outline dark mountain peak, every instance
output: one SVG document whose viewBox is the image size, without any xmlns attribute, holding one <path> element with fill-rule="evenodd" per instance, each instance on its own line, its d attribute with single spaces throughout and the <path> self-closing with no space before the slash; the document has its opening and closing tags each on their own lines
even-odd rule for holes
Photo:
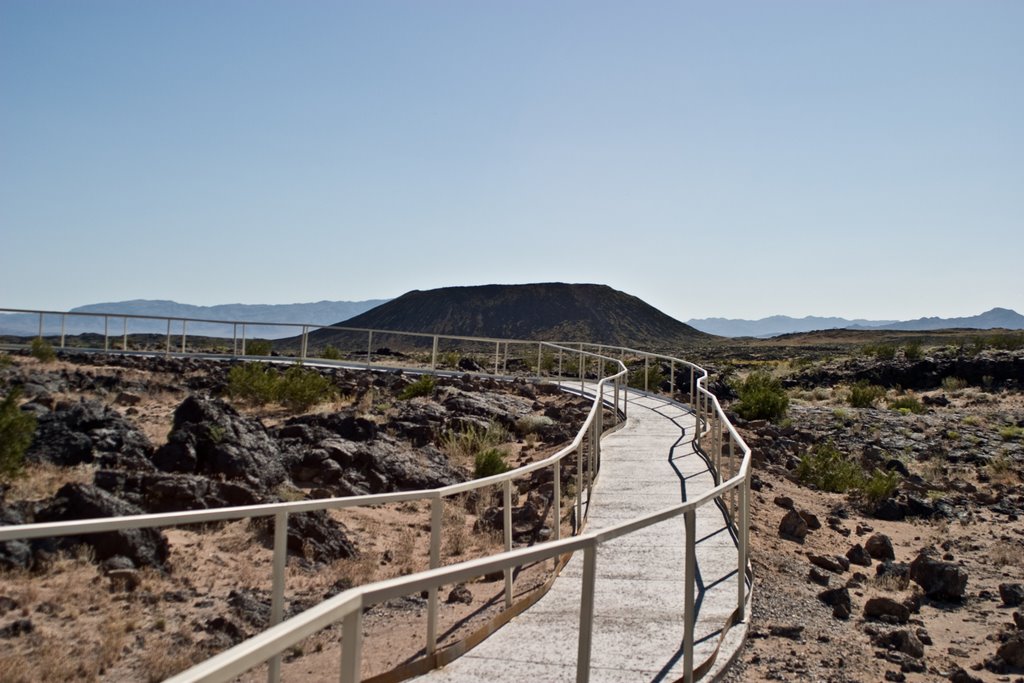
<svg viewBox="0 0 1024 683">
<path fill-rule="evenodd" d="M 525 284 L 495 284 L 447 287 L 430 290 L 414 290 L 374 309 L 338 324 L 347 327 L 511 339 L 536 339 L 570 341 L 588 341 L 620 345 L 678 345 L 705 339 L 706 335 L 650 306 L 638 298 L 602 284 L 549 282 Z M 332 332 L 319 332 L 320 342 L 331 342 Z"/>
</svg>

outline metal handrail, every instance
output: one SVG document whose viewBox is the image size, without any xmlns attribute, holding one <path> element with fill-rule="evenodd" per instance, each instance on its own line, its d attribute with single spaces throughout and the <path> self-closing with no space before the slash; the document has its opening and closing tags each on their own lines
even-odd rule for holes
<svg viewBox="0 0 1024 683">
<path fill-rule="evenodd" d="M 726 416 L 717 398 L 706 387 L 708 372 L 694 363 L 666 355 L 603 344 L 511 340 L 302 324 L 225 321 L 86 312 L 74 313 L 0 308 L 0 312 L 37 313 L 42 337 L 43 315 L 62 315 L 62 332 L 66 315 L 105 317 L 105 332 L 110 318 L 124 318 L 124 354 L 127 350 L 127 318 L 167 320 L 169 355 L 171 321 L 183 321 L 182 347 L 184 351 L 186 321 L 223 323 L 243 326 L 243 349 L 245 324 L 303 327 L 300 361 L 307 359 L 308 328 L 366 332 L 371 346 L 374 333 L 433 338 L 430 371 L 436 370 L 439 339 L 497 344 L 493 376 L 497 374 L 500 345 L 505 344 L 506 361 L 509 344 L 537 345 L 539 375 L 543 348 L 559 351 L 559 381 L 563 353 L 578 355 L 580 392 L 586 388 L 585 358 L 598 361 L 598 381 L 591 410 L 571 444 L 545 459 L 499 475 L 429 490 L 126 517 L 0 527 L 0 541 L 135 528 L 167 526 L 273 515 L 275 519 L 271 627 L 262 633 L 168 680 L 173 681 L 224 681 L 270 659 L 269 681 L 280 680 L 280 652 L 320 629 L 343 620 L 342 681 L 359 680 L 362 606 L 422 590 L 428 590 L 427 654 L 436 651 L 437 591 L 441 585 L 499 570 L 505 573 L 505 605 L 511 606 L 512 568 L 535 560 L 549 559 L 580 549 L 584 550 L 583 592 L 578 650 L 577 681 L 589 680 L 590 641 L 596 549 L 601 543 L 682 514 L 686 525 L 684 661 L 684 680 L 693 681 L 694 592 L 696 581 L 695 548 L 695 516 L 697 508 L 719 500 L 737 540 L 737 610 L 723 631 L 744 620 L 749 599 L 748 577 L 750 450 Z M 694 500 L 596 533 L 560 539 L 560 461 L 573 453 L 578 453 L 577 520 L 583 520 L 582 492 L 586 468 L 586 483 L 592 487 L 602 435 L 619 427 L 619 398 L 622 394 L 622 416 L 626 416 L 626 353 L 644 358 L 644 391 L 649 391 L 647 370 L 652 359 L 670 364 L 670 390 L 675 393 L 676 364 L 690 369 L 689 394 L 697 422 L 694 444 L 706 457 L 718 485 Z M 431 570 L 350 589 L 288 620 L 282 622 L 287 515 L 305 511 L 370 505 L 420 499 L 431 499 Z M 440 568 L 440 546 L 443 500 L 448 496 L 493 484 L 503 485 L 505 552 Z M 511 550 L 511 479 L 547 466 L 554 466 L 554 539 L 536 547 Z M 613 408 L 616 425 L 605 431 L 601 419 L 607 383 L 614 385 Z M 602 378 L 607 361 L 617 364 L 618 372 Z M 583 438 L 590 435 L 590 456 L 583 459 Z M 733 462 L 730 479 L 722 481 L 722 467 Z M 724 460 L 723 426 L 728 437 L 728 461 Z M 734 463 L 737 447 L 743 458 Z M 609 357 L 608 352 L 619 352 L 620 358 Z M 368 350 L 366 368 L 373 354 Z M 105 335 L 104 351 L 110 351 Z"/>
</svg>

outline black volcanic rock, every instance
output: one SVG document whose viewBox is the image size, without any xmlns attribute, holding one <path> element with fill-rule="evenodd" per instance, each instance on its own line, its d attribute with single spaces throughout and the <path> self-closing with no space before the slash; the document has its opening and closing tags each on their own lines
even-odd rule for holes
<svg viewBox="0 0 1024 683">
<path fill-rule="evenodd" d="M 259 421 L 241 416 L 229 405 L 219 400 L 193 395 L 185 399 L 175 411 L 172 431 L 166 444 L 153 455 L 153 463 L 159 469 L 166 472 L 213 474 L 240 481 L 257 490 L 266 490 L 280 484 L 286 477 L 277 443 L 270 437 Z"/>
</svg>

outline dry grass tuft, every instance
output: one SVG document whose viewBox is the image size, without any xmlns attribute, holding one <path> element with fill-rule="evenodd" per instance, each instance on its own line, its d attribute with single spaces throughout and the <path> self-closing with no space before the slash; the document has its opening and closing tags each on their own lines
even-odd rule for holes
<svg viewBox="0 0 1024 683">
<path fill-rule="evenodd" d="M 9 501 L 34 501 L 52 498 L 64 484 L 69 483 L 91 484 L 96 470 L 96 466 L 87 464 L 71 467 L 63 467 L 46 463 L 27 464 L 21 476 L 13 477 L 5 497 Z"/>
</svg>

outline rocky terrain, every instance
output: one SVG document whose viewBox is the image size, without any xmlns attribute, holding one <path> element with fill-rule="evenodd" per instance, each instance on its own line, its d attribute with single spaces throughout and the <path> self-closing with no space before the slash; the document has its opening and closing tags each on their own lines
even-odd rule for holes
<svg viewBox="0 0 1024 683">
<path fill-rule="evenodd" d="M 20 389 L 23 410 L 36 416 L 36 429 L 24 473 L 0 485 L 0 521 L 13 524 L 160 512 L 431 488 L 474 477 L 474 453 L 485 440 L 510 467 L 546 456 L 575 435 L 591 404 L 548 387 L 469 378 L 439 378 L 417 397 L 406 390 L 418 380 L 405 374 L 323 370 L 333 390 L 331 400 L 299 413 L 279 405 L 256 406 L 229 395 L 228 363 L 176 359 L 78 355 L 45 364 L 29 356 L 0 356 L 0 387 Z M 271 521 L 256 519 L 200 526 L 127 531 L 0 544 L 0 681 L 158 680 L 260 631 L 270 620 Z M 415 501 L 394 505 L 289 515 L 287 611 L 290 615 L 353 585 L 424 569 L 429 557 L 429 503 Z M 380 673 L 414 657 L 423 646 L 425 602 L 416 596 L 374 608 L 366 619 L 369 633 L 365 675 Z M 501 545 L 501 496 L 486 492 L 452 498 L 445 506 L 444 559 L 449 563 L 492 552 Z M 502 583 L 493 580 L 453 588 L 442 616 L 453 625 L 445 637 L 458 638 L 495 610 Z M 532 543 L 551 534 L 550 500 L 528 490 L 541 490 L 545 473 L 539 472 L 514 496 L 515 543 Z M 338 633 L 327 631 L 289 654 L 287 668 L 337 645 Z M 541 584 L 550 570 L 526 569 L 515 582 L 521 593 Z M 565 490 L 570 492 L 574 468 L 564 467 Z"/>
<path fill-rule="evenodd" d="M 1024 681 L 1024 521 L 1024 498 L 1020 486 L 1024 469 L 1024 356 L 1018 351 L 988 351 L 967 357 L 949 348 L 914 360 L 901 357 L 882 361 L 861 356 L 838 361 L 782 364 L 773 368 L 787 386 L 791 401 L 787 416 L 778 422 L 736 420 L 755 455 L 752 550 L 755 585 L 750 639 L 729 679 L 736 681 Z M 807 464 L 823 453 L 835 458 L 829 463 L 836 472 L 839 461 L 849 462 L 893 486 L 832 492 L 810 484 Z M 849 403 L 854 387 L 877 386 L 871 407 L 855 407 Z"/>
</svg>

